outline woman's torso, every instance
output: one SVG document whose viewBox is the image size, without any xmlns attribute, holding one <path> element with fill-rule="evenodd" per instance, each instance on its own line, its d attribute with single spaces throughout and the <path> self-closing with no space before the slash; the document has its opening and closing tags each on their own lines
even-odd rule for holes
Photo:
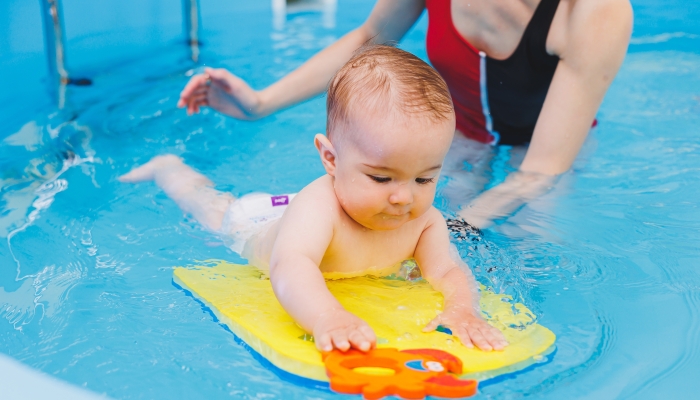
<svg viewBox="0 0 700 400">
<path fill-rule="evenodd" d="M 529 142 L 559 60 L 547 46 L 550 28 L 557 13 L 559 0 L 530 0 L 514 1 L 501 7 L 498 2 L 451 0 L 426 0 L 429 17 L 427 44 L 428 55 L 432 63 L 446 81 L 452 94 L 457 116 L 457 129 L 468 137 L 483 143 L 522 144 Z"/>
</svg>

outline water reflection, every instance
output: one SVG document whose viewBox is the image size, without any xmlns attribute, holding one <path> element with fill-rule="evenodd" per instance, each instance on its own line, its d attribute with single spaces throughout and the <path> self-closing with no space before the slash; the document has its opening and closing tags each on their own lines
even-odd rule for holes
<svg viewBox="0 0 700 400">
<path fill-rule="evenodd" d="M 80 260 L 71 260 L 62 265 L 52 257 L 58 255 L 48 250 L 57 245 L 55 236 L 60 233 L 53 229 L 33 228 L 54 203 L 57 195 L 67 189 L 69 184 L 66 174 L 71 168 L 79 168 L 95 182 L 93 166 L 95 153 L 90 144 L 92 137 L 91 130 L 72 119 L 64 120 L 65 114 L 55 113 L 46 118 L 30 121 L 0 142 L 0 153 L 6 156 L 0 183 L 0 203 L 4 207 L 0 219 L 0 237 L 6 238 L 6 247 L 0 250 L 0 258 L 4 267 L 0 276 L 0 316 L 8 321 L 15 329 L 20 330 L 35 318 L 38 309 L 42 315 L 54 315 L 66 294 L 86 270 Z M 23 170 L 17 167 L 24 164 Z"/>
</svg>

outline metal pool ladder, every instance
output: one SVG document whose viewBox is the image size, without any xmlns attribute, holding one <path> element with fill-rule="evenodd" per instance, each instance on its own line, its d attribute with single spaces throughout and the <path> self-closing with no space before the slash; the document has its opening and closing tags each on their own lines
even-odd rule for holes
<svg viewBox="0 0 700 400">
<path fill-rule="evenodd" d="M 65 101 L 66 85 L 74 85 L 83 86 L 92 84 L 91 79 L 72 77 L 65 67 L 65 35 L 61 7 L 62 0 L 40 0 L 45 44 L 45 52 L 47 59 L 48 70 L 51 87 L 58 87 L 57 99 L 59 108 L 63 108 Z M 199 39 L 200 23 L 199 0 L 181 0 L 183 8 L 183 18 L 186 43 L 190 50 L 190 57 L 194 62 L 198 62 L 200 41 Z"/>
</svg>

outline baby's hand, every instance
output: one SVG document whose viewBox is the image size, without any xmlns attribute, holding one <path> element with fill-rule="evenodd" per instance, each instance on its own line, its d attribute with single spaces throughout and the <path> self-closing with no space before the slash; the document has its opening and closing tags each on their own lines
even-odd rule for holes
<svg viewBox="0 0 700 400">
<path fill-rule="evenodd" d="M 313 327 L 313 335 L 315 339 L 316 347 L 321 351 L 330 351 L 336 348 L 342 351 L 346 351 L 351 347 L 355 348 L 362 351 L 367 351 L 374 347 L 376 343 L 376 337 L 373 331 L 366 322 L 349 312 L 343 309 L 337 309 L 321 314 Z"/>
<path fill-rule="evenodd" d="M 449 328 L 454 336 L 458 337 L 461 342 L 467 347 L 471 348 L 475 345 L 480 349 L 484 351 L 499 350 L 503 350 L 508 344 L 500 330 L 489 325 L 485 320 L 478 316 L 474 315 L 473 311 L 465 307 L 458 308 L 447 309 L 431 321 L 422 331 L 429 332 L 434 330 L 440 325 Z"/>
</svg>

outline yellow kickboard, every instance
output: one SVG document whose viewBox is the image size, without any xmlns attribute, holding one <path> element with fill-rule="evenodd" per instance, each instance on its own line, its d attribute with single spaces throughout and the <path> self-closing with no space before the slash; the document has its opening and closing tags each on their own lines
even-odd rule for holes
<svg viewBox="0 0 700 400">
<path fill-rule="evenodd" d="M 399 349 L 432 348 L 446 351 L 460 358 L 464 366 L 464 378 L 483 380 L 522 369 L 546 358 L 542 356 L 552 350 L 556 337 L 550 330 L 536 323 L 534 315 L 522 304 L 513 304 L 509 296 L 497 294 L 482 288 L 481 306 L 490 323 L 502 330 L 510 344 L 504 351 L 485 352 L 467 348 L 449 334 L 440 332 L 422 333 L 422 329 L 442 309 L 443 297 L 424 281 L 410 281 L 363 276 L 345 279 L 327 281 L 328 288 L 344 307 L 364 320 L 373 328 L 378 338 L 377 347 L 390 347 Z M 328 381 L 320 354 L 312 341 L 284 310 L 275 297 L 269 280 L 258 268 L 219 261 L 214 267 L 177 268 L 174 272 L 174 282 L 186 289 L 213 311 L 220 321 L 251 348 L 278 368 L 295 375 L 319 381 Z"/>
</svg>

